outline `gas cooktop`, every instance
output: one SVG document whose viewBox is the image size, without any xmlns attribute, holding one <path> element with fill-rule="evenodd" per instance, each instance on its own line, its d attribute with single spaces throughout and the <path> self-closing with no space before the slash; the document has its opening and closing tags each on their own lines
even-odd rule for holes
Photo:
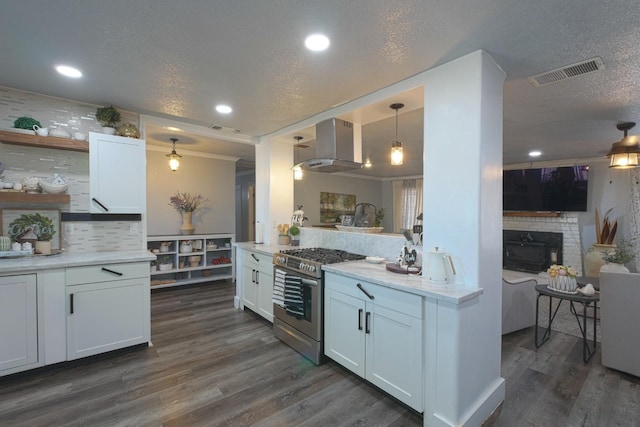
<svg viewBox="0 0 640 427">
<path fill-rule="evenodd" d="M 336 249 L 316 248 L 299 248 L 301 249 L 284 250 L 279 253 L 284 254 L 298 258 L 315 262 L 321 264 L 328 264 L 365 259 L 366 256 Z"/>
</svg>

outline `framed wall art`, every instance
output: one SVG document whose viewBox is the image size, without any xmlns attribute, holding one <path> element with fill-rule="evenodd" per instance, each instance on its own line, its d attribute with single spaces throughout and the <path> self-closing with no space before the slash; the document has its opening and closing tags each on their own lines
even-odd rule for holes
<svg viewBox="0 0 640 427">
<path fill-rule="evenodd" d="M 325 192 L 320 192 L 320 221 L 324 224 L 334 224 L 340 221 L 340 215 L 354 215 L 356 202 L 356 196 L 354 195 Z"/>
</svg>

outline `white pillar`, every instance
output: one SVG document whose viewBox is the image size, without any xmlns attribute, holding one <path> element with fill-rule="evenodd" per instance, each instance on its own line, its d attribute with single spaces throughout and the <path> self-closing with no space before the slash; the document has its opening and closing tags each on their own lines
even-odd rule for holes
<svg viewBox="0 0 640 427">
<path fill-rule="evenodd" d="M 293 147 L 291 143 L 281 142 L 266 137 L 261 139 L 256 148 L 256 221 L 260 221 L 263 225 L 263 239 L 265 244 L 277 244 L 277 223 L 290 223 L 293 210 Z"/>
<path fill-rule="evenodd" d="M 480 425 L 504 398 L 504 380 L 500 377 L 501 325 L 502 195 L 502 105 L 505 74 L 486 52 L 478 51 L 426 72 L 424 83 L 424 253 L 436 246 L 454 256 L 458 262 L 460 281 L 456 286 L 477 286 L 485 289 L 477 303 L 458 308 L 432 302 L 425 306 L 427 319 L 437 320 L 437 326 L 426 325 L 425 426 L 466 425 Z M 436 354 L 427 346 L 437 344 Z"/>
</svg>

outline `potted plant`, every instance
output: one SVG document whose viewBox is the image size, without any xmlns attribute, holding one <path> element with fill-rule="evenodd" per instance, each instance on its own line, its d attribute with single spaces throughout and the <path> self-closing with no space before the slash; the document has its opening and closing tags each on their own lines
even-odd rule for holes
<svg viewBox="0 0 640 427">
<path fill-rule="evenodd" d="M 150 272 L 152 273 L 156 271 L 157 271 L 157 260 L 153 260 L 151 261 L 150 262 Z"/>
<path fill-rule="evenodd" d="M 158 258 L 158 270 L 160 271 L 164 271 L 171 270 L 173 267 L 173 263 L 171 257 L 168 255 L 163 255 Z"/>
<path fill-rule="evenodd" d="M 636 255 L 634 252 L 632 241 L 628 241 L 624 239 L 621 239 L 613 250 L 603 253 L 602 258 L 606 264 L 601 267 L 600 271 L 613 272 L 630 272 L 624 265 L 634 259 Z"/>
<path fill-rule="evenodd" d="M 375 215 L 374 226 L 376 227 L 380 227 L 381 225 L 382 220 L 384 219 L 385 214 L 385 210 L 386 209 L 382 208 L 378 210 Z"/>
<path fill-rule="evenodd" d="M 278 244 L 283 245 L 289 245 L 291 241 L 291 237 L 289 235 L 289 224 L 278 224 L 277 227 L 279 234 L 278 240 Z"/>
<path fill-rule="evenodd" d="M 289 229 L 289 233 L 292 237 L 291 244 L 291 246 L 299 246 L 299 241 L 297 237 L 300 233 L 300 229 L 296 225 L 292 225 Z"/>
<path fill-rule="evenodd" d="M 96 119 L 103 127 L 103 132 L 111 135 L 115 134 L 116 129 L 115 128 L 116 123 L 120 121 L 121 116 L 118 110 L 112 105 L 111 106 L 98 107 L 95 114 Z"/>
<path fill-rule="evenodd" d="M 30 117 L 24 116 L 17 118 L 14 122 L 14 128 L 19 129 L 24 129 L 34 131 L 34 126 L 36 126 L 41 127 L 41 123 L 37 120 Z"/>
<path fill-rule="evenodd" d="M 51 240 L 56 232 L 53 221 L 49 218 L 39 213 L 33 214 L 23 214 L 9 224 L 9 233 L 12 240 L 16 241 L 26 233 L 33 233 L 37 239 L 35 243 L 35 252 L 42 254 L 51 254 Z"/>
</svg>

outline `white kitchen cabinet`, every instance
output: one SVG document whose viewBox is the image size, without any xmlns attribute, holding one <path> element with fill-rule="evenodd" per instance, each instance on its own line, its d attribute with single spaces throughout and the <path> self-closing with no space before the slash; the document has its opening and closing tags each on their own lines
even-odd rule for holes
<svg viewBox="0 0 640 427">
<path fill-rule="evenodd" d="M 146 196 L 146 162 L 145 141 L 138 139 L 91 132 L 89 137 L 90 177 L 90 213 L 141 213 L 145 212 Z"/>
<path fill-rule="evenodd" d="M 147 262 L 139 262 L 68 268 L 66 293 L 67 307 L 67 359 L 71 360 L 151 341 L 150 340 L 150 301 L 149 268 Z"/>
<path fill-rule="evenodd" d="M 271 322 L 273 322 L 273 304 L 272 300 L 273 286 L 273 267 L 272 256 L 254 251 L 243 249 L 242 274 L 242 298 L 244 306 L 250 309 Z"/>
<path fill-rule="evenodd" d="M 423 401 L 422 298 L 416 295 L 331 273 L 325 273 L 324 325 L 325 354 L 335 361 L 418 411 L 423 412 Z"/>
<path fill-rule="evenodd" d="M 2 321 L 0 323 L 0 371 L 17 368 L 38 362 L 38 334 L 37 311 L 37 283 L 35 274 L 20 275 L 0 277 L 0 312 Z"/>
<path fill-rule="evenodd" d="M 168 287 L 221 280 L 235 279 L 234 268 L 234 250 L 233 245 L 236 235 L 228 233 L 214 234 L 176 235 L 149 236 L 147 240 L 147 248 L 155 253 L 158 259 L 158 265 L 165 262 L 172 265 L 170 269 L 161 271 L 156 267 L 151 269 L 151 285 L 154 289 Z M 181 250 L 181 242 L 190 242 L 189 253 Z"/>
</svg>

